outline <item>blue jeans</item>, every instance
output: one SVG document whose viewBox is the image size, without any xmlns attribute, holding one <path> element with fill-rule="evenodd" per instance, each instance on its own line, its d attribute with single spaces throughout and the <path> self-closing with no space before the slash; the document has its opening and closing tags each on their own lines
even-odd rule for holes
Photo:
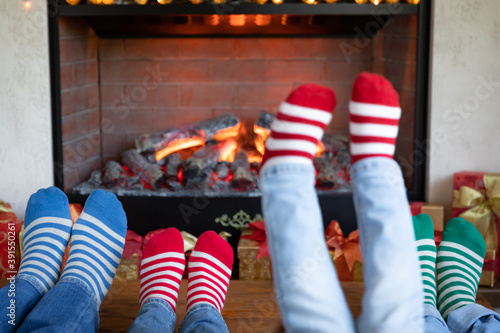
<svg viewBox="0 0 500 333">
<path fill-rule="evenodd" d="M 435 306 L 424 304 L 425 332 L 428 333 L 443 333 L 447 332 L 460 333 L 493 333 L 500 332 L 500 315 L 497 313 L 478 304 L 470 304 L 451 312 L 448 316 L 448 322 L 446 323 Z"/>
<path fill-rule="evenodd" d="M 268 242 L 272 263 L 276 296 L 283 324 L 287 332 L 329 332 L 333 330 L 340 332 L 427 332 L 428 320 L 424 320 L 423 291 L 415 242 L 415 237 L 403 180 L 399 166 L 392 159 L 375 157 L 362 160 L 354 164 L 351 169 L 354 201 L 360 234 L 360 243 L 364 260 L 364 280 L 365 288 L 362 304 L 363 311 L 355 324 L 351 315 L 325 244 L 324 231 L 314 184 L 314 169 L 312 165 L 289 164 L 276 165 L 263 170 L 260 176 L 260 187 L 262 191 L 262 207 L 267 230 Z M 475 325 L 484 326 L 480 321 L 460 322 L 457 317 L 456 328 L 462 325 L 464 333 Z M 484 312 L 488 317 L 493 314 Z"/>
<path fill-rule="evenodd" d="M 15 296 L 9 297 L 10 283 L 0 290 L 0 308 L 2 309 L 1 332 L 62 332 L 90 332 L 97 331 L 99 323 L 99 315 L 97 301 L 94 294 L 88 286 L 78 279 L 70 277 L 62 279 L 51 289 L 45 295 L 43 286 L 35 279 L 29 275 L 19 274 L 15 281 Z M 3 318 L 9 318 L 5 312 L 12 299 L 15 299 L 14 326 Z"/>
<path fill-rule="evenodd" d="M 96 298 L 93 292 L 83 281 L 74 277 L 66 277 L 62 279 L 51 289 L 45 295 L 43 286 L 30 276 L 19 274 L 14 281 L 13 287 L 9 284 L 0 290 L 0 305 L 1 311 L 0 332 L 4 333 L 11 332 L 81 332 L 85 333 L 97 331 L 99 326 L 99 310 Z M 138 316 L 131 327 L 129 332 L 175 332 L 176 317 L 167 302 L 159 299 L 152 299 L 147 301 L 140 311 Z M 221 315 L 213 306 L 206 304 L 200 304 L 192 307 L 186 315 L 180 328 L 180 332 L 229 332 Z M 12 317 L 7 316 L 11 313 L 11 299 L 15 300 Z"/>
<path fill-rule="evenodd" d="M 141 308 L 137 317 L 129 329 L 128 333 L 136 333 L 161 332 L 170 333 L 175 332 L 176 324 L 176 315 L 168 303 L 162 299 L 152 298 L 145 302 Z M 179 329 L 179 333 L 188 332 L 197 332 L 218 333 L 229 332 L 224 320 L 221 315 L 213 305 L 201 303 L 194 306 L 187 312 Z"/>
</svg>

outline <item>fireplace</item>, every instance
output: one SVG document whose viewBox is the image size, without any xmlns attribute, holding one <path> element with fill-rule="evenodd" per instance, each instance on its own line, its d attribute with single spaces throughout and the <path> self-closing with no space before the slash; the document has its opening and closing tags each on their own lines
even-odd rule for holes
<svg viewBox="0 0 500 333">
<path fill-rule="evenodd" d="M 260 217 L 260 195 L 256 178 L 259 152 L 255 142 L 255 125 L 275 113 L 280 102 L 300 83 L 313 82 L 330 86 L 335 90 L 338 102 L 333 122 L 326 130 L 328 160 L 344 163 L 339 168 L 328 170 L 333 180 L 317 187 L 325 225 L 332 219 L 339 219 L 346 233 L 356 228 L 348 175 L 344 170 L 348 118 L 347 105 L 353 80 L 361 71 L 372 71 L 386 76 L 400 93 L 403 112 L 395 157 L 402 167 L 410 200 L 422 200 L 424 191 L 429 18 L 431 1 L 421 1 L 419 5 L 405 4 L 359 5 L 353 2 L 311 5 L 295 2 L 280 4 L 227 3 L 223 4 L 121 5 L 99 6 L 82 4 L 73 6 L 51 0 L 50 21 L 55 176 L 56 185 L 65 191 L 73 202 L 83 202 L 93 186 L 105 187 L 117 193 L 129 217 L 129 227 L 140 234 L 159 228 L 171 226 L 197 234 L 207 229 L 237 231 L 242 225 Z M 175 152 L 179 156 L 157 154 L 161 150 L 136 151 L 142 139 L 176 131 L 195 140 L 201 124 L 227 118 L 239 127 L 233 138 L 239 144 L 252 142 L 236 159 L 244 164 L 241 182 L 232 181 L 236 168 L 234 161 L 218 157 L 209 177 L 219 176 L 215 167 L 220 166 L 225 177 L 219 186 L 202 187 L 196 178 L 188 185 L 183 173 L 190 155 L 228 142 L 207 137 L 198 138 L 198 145 Z M 157 165 L 159 184 L 136 177 L 141 173 L 122 160 L 125 151 L 130 158 Z M 103 182 L 104 172 L 119 176 Z M 317 171 L 322 172 L 319 159 Z M 168 163 L 173 163 L 169 174 Z"/>
</svg>

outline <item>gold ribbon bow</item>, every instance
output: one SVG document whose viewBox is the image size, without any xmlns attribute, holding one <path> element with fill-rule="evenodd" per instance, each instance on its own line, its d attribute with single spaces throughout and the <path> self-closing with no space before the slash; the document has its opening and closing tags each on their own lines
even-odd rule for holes
<svg viewBox="0 0 500 333">
<path fill-rule="evenodd" d="M 495 222 L 495 215 L 500 217 L 500 175 L 484 175 L 483 179 L 486 191 L 486 195 L 472 188 L 465 186 L 460 186 L 459 190 L 454 190 L 453 197 L 453 208 L 470 208 L 459 215 L 459 216 L 475 225 L 485 239 L 487 249 L 498 249 L 498 241 L 497 230 Z"/>
</svg>

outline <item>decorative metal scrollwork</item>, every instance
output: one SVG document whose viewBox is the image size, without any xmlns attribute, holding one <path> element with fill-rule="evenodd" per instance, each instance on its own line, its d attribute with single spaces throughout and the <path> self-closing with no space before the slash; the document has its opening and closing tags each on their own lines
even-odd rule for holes
<svg viewBox="0 0 500 333">
<path fill-rule="evenodd" d="M 231 219 L 228 214 L 223 214 L 222 216 L 215 218 L 215 222 L 220 224 L 225 227 L 230 226 L 236 229 L 247 229 L 249 224 L 253 222 L 263 220 L 261 214 L 256 214 L 252 220 L 251 216 L 243 210 L 241 210 L 234 215 Z"/>
</svg>

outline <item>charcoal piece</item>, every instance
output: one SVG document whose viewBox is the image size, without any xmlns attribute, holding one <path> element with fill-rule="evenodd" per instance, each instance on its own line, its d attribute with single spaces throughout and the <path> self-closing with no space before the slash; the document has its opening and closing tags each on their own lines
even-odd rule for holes
<svg viewBox="0 0 500 333">
<path fill-rule="evenodd" d="M 211 186 L 213 190 L 219 193 L 226 193 L 231 191 L 231 183 L 224 181 L 214 181 Z"/>
<path fill-rule="evenodd" d="M 194 130 L 202 131 L 205 135 L 207 141 L 212 139 L 219 133 L 223 130 L 231 128 L 236 126 L 240 124 L 240 119 L 232 114 L 227 114 L 229 115 L 224 115 L 214 118 L 199 122 L 194 125 Z"/>
<path fill-rule="evenodd" d="M 166 183 L 168 189 L 172 190 L 170 191 L 179 192 L 184 190 L 184 189 L 183 185 L 178 181 L 174 180 L 169 180 L 167 179 L 165 183 Z"/>
<path fill-rule="evenodd" d="M 165 174 L 163 173 L 158 165 L 150 163 L 147 159 L 136 150 L 134 149 L 130 149 L 122 153 L 122 161 L 135 175 L 140 177 L 141 180 L 150 185 L 153 189 L 158 190 L 161 186 L 165 178 Z"/>
<path fill-rule="evenodd" d="M 265 129 L 270 130 L 271 126 L 272 123 L 275 118 L 275 114 L 264 111 L 261 111 L 255 124 L 256 125 Z"/>
<path fill-rule="evenodd" d="M 197 151 L 183 163 L 182 169 L 185 181 L 197 178 L 201 180 L 210 175 L 213 170 L 217 165 L 220 154 L 219 145 L 208 145 Z"/>
<path fill-rule="evenodd" d="M 214 171 L 214 180 L 224 180 L 228 177 L 230 169 L 229 166 L 230 163 L 226 161 L 221 161 L 216 167 Z"/>
<path fill-rule="evenodd" d="M 101 170 L 95 170 L 91 172 L 91 176 L 88 181 L 89 184 L 97 187 L 102 186 L 102 174 Z"/>
<path fill-rule="evenodd" d="M 167 180 L 174 180 L 178 181 L 178 176 L 179 168 L 183 161 L 179 153 L 175 153 L 167 156 L 165 160 L 166 160 L 166 172 Z"/>
<path fill-rule="evenodd" d="M 126 181 L 127 177 L 126 173 L 122 167 L 121 164 L 115 161 L 111 160 L 106 163 L 102 176 L 102 180 L 104 184 L 107 188 L 123 185 Z"/>
<path fill-rule="evenodd" d="M 126 187 L 132 189 L 144 189 L 144 185 L 141 180 L 139 176 L 129 176 L 126 180 Z"/>
<path fill-rule="evenodd" d="M 247 153 L 244 151 L 239 151 L 236 155 L 231 167 L 233 173 L 233 177 L 231 182 L 232 187 L 237 191 L 247 191 L 251 189 L 255 186 L 255 178 L 250 171 L 250 165 L 248 159 Z"/>
<path fill-rule="evenodd" d="M 334 167 L 327 158 L 314 158 L 314 165 L 317 173 L 316 180 L 316 187 L 323 189 L 333 189 L 337 181 L 336 171 Z"/>
<path fill-rule="evenodd" d="M 334 154 L 332 155 L 335 155 L 341 152 L 349 150 L 348 149 L 348 138 L 342 135 L 332 134 L 326 133 L 323 137 L 321 141 L 322 141 L 325 151 L 326 152 L 330 152 Z"/>
</svg>

